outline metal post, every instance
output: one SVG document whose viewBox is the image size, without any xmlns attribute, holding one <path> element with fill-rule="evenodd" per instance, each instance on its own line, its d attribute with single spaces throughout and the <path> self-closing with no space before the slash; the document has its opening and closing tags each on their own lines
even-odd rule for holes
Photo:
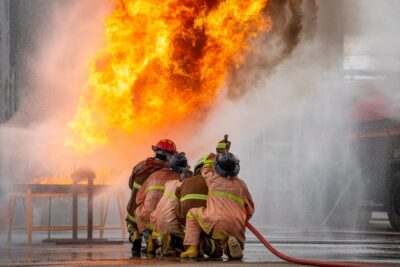
<svg viewBox="0 0 400 267">
<path fill-rule="evenodd" d="M 72 192 L 72 233 L 73 236 L 71 237 L 75 240 L 78 239 L 78 196 L 77 183 L 74 182 Z"/>
<path fill-rule="evenodd" d="M 26 223 L 26 227 L 28 239 L 28 243 L 31 244 L 32 242 L 32 193 L 30 189 L 29 189 L 26 195 L 26 208 L 25 213 Z"/>
<path fill-rule="evenodd" d="M 51 209 L 52 199 L 53 198 L 49 197 L 49 205 L 48 220 L 48 225 L 50 228 L 51 224 Z M 48 238 L 49 240 L 51 236 L 51 232 L 49 229 L 48 231 Z"/>
<path fill-rule="evenodd" d="M 101 226 L 99 233 L 99 238 L 102 239 L 104 235 L 104 229 L 103 229 L 105 222 L 103 219 L 104 217 L 104 198 L 101 198 L 100 201 L 100 210 L 99 214 L 100 228 Z"/>
<path fill-rule="evenodd" d="M 9 199 L 9 203 L 8 226 L 8 235 L 7 242 L 11 242 L 12 237 L 12 233 L 15 209 L 16 201 L 16 197 L 12 196 L 10 196 Z"/>
<path fill-rule="evenodd" d="M 92 178 L 88 178 L 88 185 L 87 189 L 88 197 L 88 223 L 87 238 L 88 240 L 92 240 L 93 236 L 93 180 Z"/>
</svg>

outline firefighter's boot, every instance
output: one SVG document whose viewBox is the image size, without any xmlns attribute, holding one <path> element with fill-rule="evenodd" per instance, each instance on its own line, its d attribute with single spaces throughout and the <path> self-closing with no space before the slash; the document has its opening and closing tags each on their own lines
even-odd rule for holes
<svg viewBox="0 0 400 267">
<path fill-rule="evenodd" d="M 141 249 L 141 252 L 146 253 L 147 251 L 147 247 L 149 242 L 148 242 L 150 238 L 151 233 L 150 230 L 146 229 L 146 230 L 142 232 L 143 239 L 144 243 L 144 245 Z"/>
<path fill-rule="evenodd" d="M 186 250 L 186 251 L 181 253 L 180 256 L 182 258 L 197 258 L 198 256 L 198 250 L 197 246 L 189 246 Z"/>
<path fill-rule="evenodd" d="M 218 240 L 207 237 L 204 237 L 204 253 L 211 258 L 221 258 L 223 255 L 223 249 L 220 241 Z"/>
<path fill-rule="evenodd" d="M 167 234 L 163 235 L 162 234 L 161 244 L 162 250 L 162 254 L 165 256 L 171 256 L 175 253 L 174 252 L 171 248 L 171 235 Z"/>
<path fill-rule="evenodd" d="M 200 238 L 199 242 L 198 251 L 198 257 L 200 258 L 204 258 L 204 251 L 205 245 L 204 238 Z"/>
<path fill-rule="evenodd" d="M 238 240 L 234 237 L 230 236 L 227 242 L 228 247 L 229 251 L 229 255 L 228 255 L 231 259 L 238 260 L 242 259 L 243 257 L 243 252 L 240 244 Z"/>
<path fill-rule="evenodd" d="M 141 238 L 140 233 L 136 230 L 130 234 L 130 235 L 129 239 L 132 244 L 132 252 L 135 253 L 140 253 L 141 247 Z"/>
<path fill-rule="evenodd" d="M 147 241 L 147 253 L 150 253 L 151 254 L 155 252 L 156 250 L 156 246 L 155 242 L 156 240 L 151 237 L 149 237 Z"/>
</svg>

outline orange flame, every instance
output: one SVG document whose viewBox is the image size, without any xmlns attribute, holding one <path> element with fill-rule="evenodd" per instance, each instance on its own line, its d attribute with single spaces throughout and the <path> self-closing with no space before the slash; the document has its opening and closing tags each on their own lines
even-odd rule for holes
<svg viewBox="0 0 400 267">
<path fill-rule="evenodd" d="M 198 112 L 206 111 L 220 92 L 229 67 L 238 66 L 244 62 L 250 40 L 254 38 L 261 32 L 270 28 L 271 24 L 263 13 L 268 0 L 226 0 L 222 1 L 202 0 L 125 0 L 116 3 L 114 10 L 107 20 L 106 25 L 107 47 L 97 54 L 90 64 L 90 75 L 81 97 L 75 118 L 68 125 L 73 134 L 66 140 L 66 145 L 84 151 L 109 142 L 111 136 L 118 131 L 129 134 L 150 131 L 156 128 L 168 127 L 168 124 L 182 121 Z"/>
</svg>

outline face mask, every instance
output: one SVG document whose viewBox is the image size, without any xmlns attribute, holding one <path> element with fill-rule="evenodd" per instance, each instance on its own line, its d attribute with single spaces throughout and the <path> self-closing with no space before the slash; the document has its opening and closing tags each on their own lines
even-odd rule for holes
<svg viewBox="0 0 400 267">
<path fill-rule="evenodd" d="M 162 161 L 167 161 L 171 158 L 172 154 L 168 152 L 162 150 L 158 150 L 156 153 L 156 158 Z"/>
<path fill-rule="evenodd" d="M 167 156 L 165 155 L 160 154 L 156 154 L 156 158 L 162 161 L 167 161 Z"/>
</svg>

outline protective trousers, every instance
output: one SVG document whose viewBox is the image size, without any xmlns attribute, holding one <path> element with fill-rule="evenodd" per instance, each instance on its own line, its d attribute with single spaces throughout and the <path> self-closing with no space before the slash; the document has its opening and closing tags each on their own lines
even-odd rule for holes
<svg viewBox="0 0 400 267">
<path fill-rule="evenodd" d="M 156 208 L 151 214 L 150 219 L 153 226 L 153 237 L 158 237 L 158 236 L 167 234 L 174 235 L 181 238 L 184 236 L 183 229 L 178 222 L 175 210 L 178 205 L 178 199 L 175 194 L 176 188 L 181 185 L 181 181 L 177 180 L 174 180 L 166 182 L 165 187 L 165 191 Z"/>
<path fill-rule="evenodd" d="M 202 168 L 202 175 L 205 179 L 209 189 L 209 193 L 207 199 L 207 208 L 192 208 L 187 215 L 186 222 L 186 232 L 184 241 L 184 245 L 198 246 L 201 231 L 204 231 L 207 235 L 211 235 L 215 239 L 225 242 L 229 236 L 234 236 L 240 243 L 245 244 L 245 225 L 254 212 L 254 204 L 250 194 L 244 182 L 237 177 L 229 178 L 223 177 L 216 173 L 214 169 L 210 168 Z"/>
</svg>

